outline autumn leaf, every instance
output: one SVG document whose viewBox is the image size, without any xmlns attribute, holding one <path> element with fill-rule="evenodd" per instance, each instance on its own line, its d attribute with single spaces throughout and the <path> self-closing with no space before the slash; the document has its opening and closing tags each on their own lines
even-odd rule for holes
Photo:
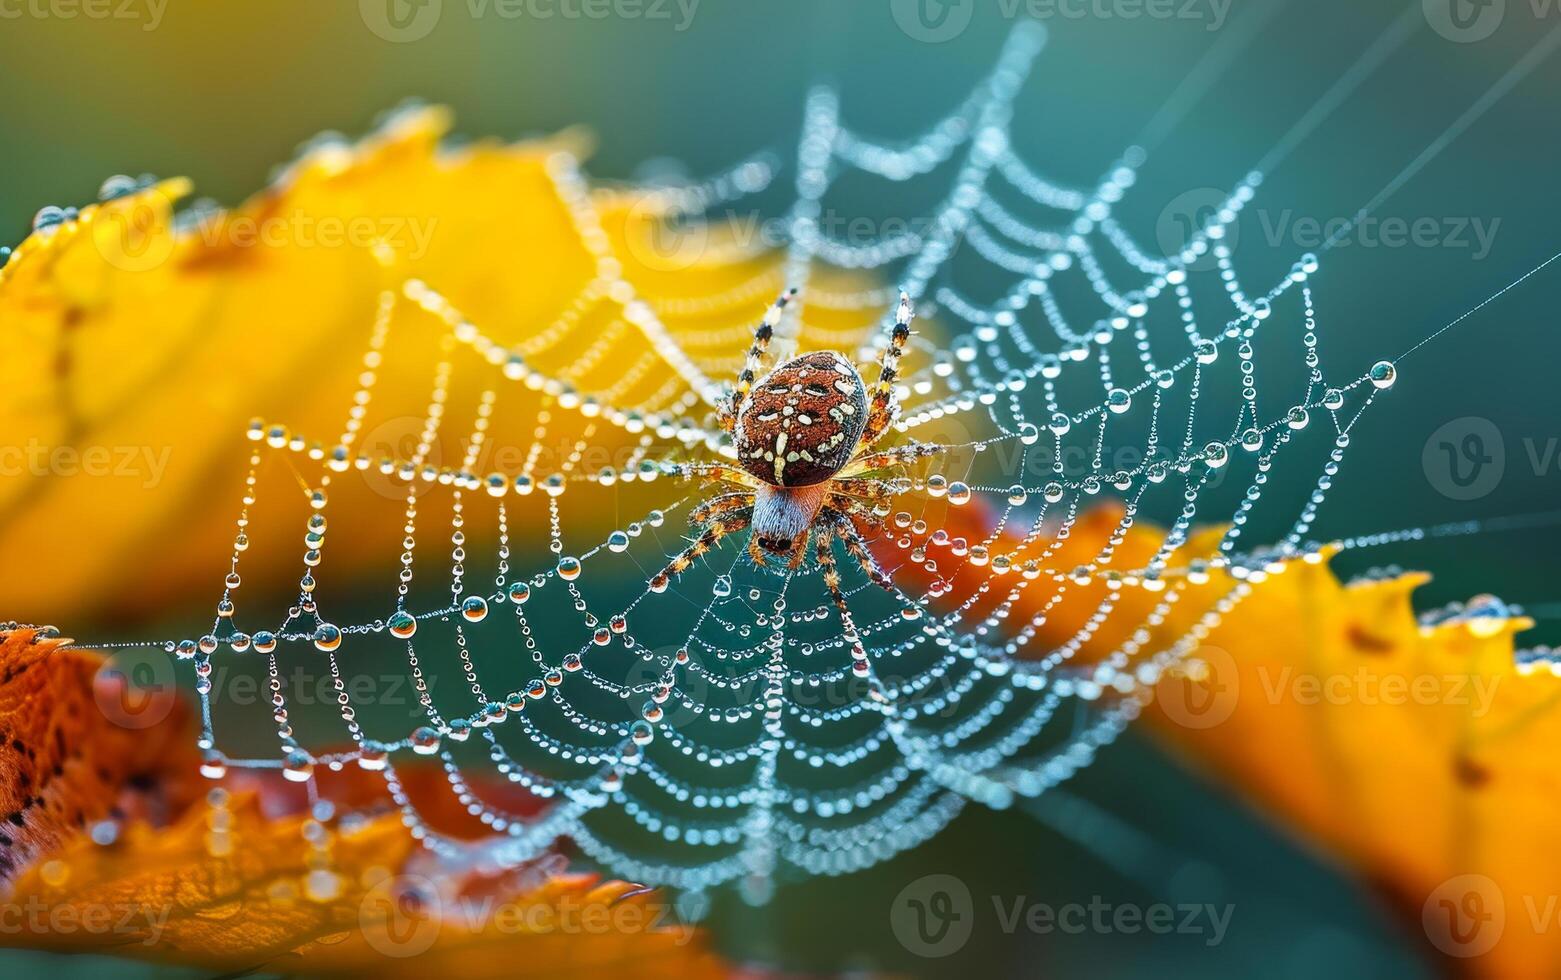
<svg viewBox="0 0 1561 980">
<path fill-rule="evenodd" d="M 438 855 L 420 846 L 391 805 L 382 776 L 357 769 L 321 775 L 320 793 L 363 817 L 343 822 L 272 775 L 233 779 L 202 797 L 191 717 L 182 702 L 130 701 L 112 661 L 29 629 L 13 629 L 0 640 L 1 801 L 10 814 L 0 852 L 7 885 L 0 945 L 76 953 L 92 952 L 227 972 L 264 970 L 315 975 L 423 976 L 440 969 L 473 976 L 604 975 L 631 968 L 647 976 L 719 976 L 723 968 L 691 930 L 675 924 L 663 899 L 641 886 L 565 872 L 559 855 L 496 874 L 484 871 L 482 838 L 492 838 L 458 803 L 437 767 L 411 768 L 397 776 L 432 831 L 449 842 Z M 538 803 L 484 784 L 482 794 L 522 815 Z"/>
<path fill-rule="evenodd" d="M 40 856 L 51 853 L 98 821 L 123 819 L 133 814 L 153 821 L 183 810 L 199 791 L 192 715 L 182 703 L 175 703 L 172 688 L 142 687 L 97 654 L 69 646 L 67 641 L 29 629 L 0 630 L 0 883 Z"/>
<path fill-rule="evenodd" d="M 550 395 L 502 378 L 488 351 L 518 352 L 534 370 L 625 410 L 702 413 L 694 386 L 735 375 L 759 314 L 782 286 L 784 259 L 752 224 L 670 219 L 687 204 L 675 189 L 592 188 L 579 170 L 588 142 L 578 131 L 515 145 L 486 140 L 451 149 L 440 144 L 451 123 L 444 110 L 405 110 L 360 143 L 317 143 L 253 199 L 230 211 L 193 211 L 175 219 L 191 183 L 175 179 L 83 209 L 75 219 L 42 229 L 20 244 L 0 274 L 0 314 L 12 380 L 0 394 L 0 424 L 30 437 L 10 451 L 26 477 L 0 482 L 0 550 L 32 556 L 32 573 L 9 584 L 7 614 L 39 621 L 131 623 L 169 602 L 185 602 L 223 570 L 249 450 L 243 433 L 254 416 L 287 425 L 291 436 L 329 453 L 341 443 L 383 299 L 389 294 L 388 343 L 353 451 L 375 459 L 408 455 L 424 425 L 434 365 L 448 356 L 459 379 L 448 416 L 468 420 L 484 386 L 498 392 L 496 423 L 475 466 L 514 475 Z M 829 303 L 828 294 L 860 285 L 858 277 L 820 269 L 801 345 L 854 349 L 874 327 L 881 309 Z M 558 467 L 577 440 L 586 437 L 602 461 L 623 462 L 624 433 L 562 412 L 547 432 L 541 474 Z M 345 576 L 372 566 L 383 522 L 380 512 L 335 508 L 332 534 Z M 450 326 L 404 296 L 413 278 L 448 300 L 470 328 L 450 351 Z M 427 462 L 460 467 L 469 432 L 453 422 L 437 434 Z M 369 469 L 337 489 L 392 501 L 406 491 Z M 265 579 L 290 559 L 267 548 L 247 557 L 251 578 Z M 595 508 L 581 514 L 580 533 L 606 530 L 610 516 Z M 521 526 L 545 523 L 545 508 L 516 514 Z M 473 537 L 493 530 L 474 520 Z"/>
<path fill-rule="evenodd" d="M 255 795 L 239 795 L 211 809 L 194 806 L 179 823 L 162 831 L 135 824 L 111 847 L 80 839 L 14 882 L 10 905 L 39 913 L 17 916 L 24 930 L 6 941 L 41 949 L 103 953 L 224 971 L 260 970 L 317 975 L 603 976 L 629 969 L 651 976 L 722 976 L 719 963 L 687 928 L 671 924 L 665 904 L 642 887 L 524 866 L 497 879 L 443 866 L 421 851 L 394 814 L 345 830 L 329 829 L 305 816 L 277 819 L 265 816 Z"/>
<path fill-rule="evenodd" d="M 1429 576 L 1416 573 L 1343 584 L 1324 561 L 1290 560 L 1259 577 L 1178 666 L 1153 683 L 1146 725 L 1183 757 L 1236 789 L 1264 812 L 1345 863 L 1385 895 L 1432 957 L 1485 977 L 1529 977 L 1561 968 L 1561 940 L 1552 899 L 1561 871 L 1552 842 L 1561 775 L 1553 754 L 1561 735 L 1561 676 L 1545 659 L 1519 661 L 1513 635 L 1533 624 L 1485 596 L 1428 625 L 1416 618 L 1410 596 Z M 1105 504 L 1083 513 L 1059 542 L 1054 522 L 1028 546 L 1022 541 L 1030 526 L 997 528 L 997 515 L 974 505 L 927 512 L 927 522 L 950 535 L 946 545 L 912 533 L 877 543 L 879 557 L 908 586 L 953 581 L 953 596 L 969 596 L 988 572 L 953 553 L 981 543 L 1013 565 L 965 615 L 965 622 L 1013 638 L 1026 623 L 1035 627 L 1020 656 L 1042 656 L 1076 636 L 1110 591 L 1118 594 L 1116 610 L 1093 627 L 1071 664 L 1086 668 L 1120 649 L 1143 625 L 1160 596 L 1130 581 L 1163 543 L 1163 532 L 1139 520 L 1124 532 L 1122 507 Z M 1216 565 L 1201 585 L 1178 579 L 1182 597 L 1143 649 L 1166 650 L 1239 582 Z M 1214 554 L 1225 528 L 1197 532 L 1165 562 L 1179 571 Z M 917 546 L 943 568 L 935 575 L 906 557 Z M 1007 614 L 987 620 L 1006 600 Z M 1069 601 L 1049 603 L 1063 588 Z"/>
<path fill-rule="evenodd" d="M 1526 977 L 1561 967 L 1561 935 L 1546 918 L 1561 871 L 1552 842 L 1561 774 L 1552 751 L 1561 735 L 1561 676 L 1520 666 L 1514 654 L 1513 634 L 1533 625 L 1483 598 L 1437 625 L 1420 625 L 1411 606 L 1411 592 L 1428 577 L 1416 574 L 1343 585 L 1325 565 L 1294 564 L 1239 604 L 1209 637 L 1197 675 L 1162 681 L 1151 723 L 1159 734 L 1293 828 L 1343 858 L 1383 891 L 1432 949 L 1480 975 Z"/>
</svg>

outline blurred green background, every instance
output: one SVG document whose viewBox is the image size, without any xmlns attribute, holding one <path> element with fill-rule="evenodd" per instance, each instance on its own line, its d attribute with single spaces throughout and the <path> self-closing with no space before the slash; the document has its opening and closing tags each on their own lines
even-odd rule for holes
<svg viewBox="0 0 1561 980">
<path fill-rule="evenodd" d="M 887 0 L 583 4 L 538 0 L 507 18 L 497 0 L 394 1 L 423 37 L 390 41 L 386 1 L 235 4 L 117 0 L 105 18 L 42 0 L 0 9 L 0 61 L 10 82 L 0 115 L 7 151 L 0 193 L 0 241 L 20 241 L 39 206 L 88 202 L 109 173 L 188 174 L 201 194 L 232 204 L 256 190 L 301 141 L 324 129 L 359 134 L 377 113 L 411 96 L 454 106 L 461 133 L 517 137 L 585 123 L 600 141 L 588 168 L 596 178 L 630 178 L 645 161 L 676 157 L 691 174 L 708 173 L 765 147 L 790 161 L 807 88 L 823 80 L 841 89 L 846 121 L 874 135 L 909 136 L 953 107 L 989 67 L 1021 4 L 1006 1 L 904 4 Z M 1395 921 L 1365 886 L 1317 858 L 1140 740 L 1129 737 L 1071 785 L 1068 792 L 1120 820 L 1070 817 L 1048 802 L 1041 813 L 970 811 L 931 845 L 861 876 L 787 886 L 766 911 L 723 900 L 711 916 L 721 947 L 739 959 L 801 972 L 848 968 L 951 975 L 1242 976 L 1376 976 L 1430 971 L 1416 923 Z M 1021 154 L 1063 181 L 1091 184 L 1128 143 L 1149 138 L 1151 157 L 1120 215 L 1141 240 L 1153 242 L 1167 204 L 1191 189 L 1231 187 L 1377 42 L 1403 39 L 1340 105 L 1318 119 L 1269 177 L 1243 221 L 1236 263 L 1256 281 L 1271 281 L 1312 244 L 1274 229 L 1350 216 L 1404 171 L 1536 44 L 1552 40 L 1561 20 L 1515 2 L 1485 38 L 1455 40 L 1433 1 L 1404 4 L 1377 0 L 1180 0 L 1168 6 L 1097 0 L 1036 5 L 1052 34 L 1019 103 L 1014 129 Z M 1553 383 L 1559 264 L 1402 363 L 1399 383 L 1367 419 L 1316 530 L 1324 537 L 1553 508 L 1561 460 L 1561 387 Z M 1328 253 L 1315 283 L 1325 363 L 1348 377 L 1405 349 L 1560 248 L 1556 115 L 1561 59 L 1545 58 L 1376 208 L 1376 217 L 1434 221 L 1436 243 L 1396 245 L 1355 236 Z M 1536 639 L 1552 639 L 1556 532 L 1536 531 L 1421 544 L 1345 558 L 1344 571 L 1391 561 L 1437 573 L 1417 599 L 1428 606 L 1489 590 L 1542 614 Z M 992 897 L 1052 902 L 1231 902 L 1235 914 L 1220 944 L 1199 936 L 1005 934 L 992 914 Z M 979 921 L 971 941 L 948 958 L 920 959 L 895 942 L 887 911 L 900 889 L 930 873 L 956 873 L 974 894 Z M 1462 501 L 1430 440 L 1451 421 L 1484 418 L 1501 438 L 1504 472 L 1483 495 Z M 0 969 L 89 974 L 102 964 L 7 954 Z M 881 213 L 894 199 L 866 186 L 852 203 Z M 760 203 L 779 210 L 790 174 Z M 1140 854 L 1121 867 L 1096 854 Z M 969 19 L 945 41 L 927 39 Z"/>
</svg>

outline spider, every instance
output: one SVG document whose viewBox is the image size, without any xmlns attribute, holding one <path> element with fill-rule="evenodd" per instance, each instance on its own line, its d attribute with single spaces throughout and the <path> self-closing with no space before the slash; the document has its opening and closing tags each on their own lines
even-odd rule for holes
<svg viewBox="0 0 1561 980">
<path fill-rule="evenodd" d="M 733 436 L 737 465 L 711 464 L 686 467 L 684 472 L 732 489 L 705 500 L 691 512 L 690 522 L 700 535 L 651 580 L 651 588 L 659 592 L 725 536 L 750 528 L 747 552 L 757 566 L 783 561 L 790 570 L 801 566 L 812 540 L 825 583 L 837 607 L 845 604 L 832 545 L 837 538 L 872 581 L 892 592 L 897 591 L 864 543 L 879 530 L 897 486 L 878 474 L 896 464 L 937 452 L 941 447 L 919 443 L 877 451 L 899 411 L 893 388 L 913 317 L 912 301 L 902 292 L 880 361 L 877 381 L 870 390 L 845 354 L 833 351 L 813 351 L 785 361 L 755 382 L 776 326 L 795 289 L 782 293 L 757 326 L 745 365 L 728 400 L 720 405 L 720 425 Z"/>
</svg>

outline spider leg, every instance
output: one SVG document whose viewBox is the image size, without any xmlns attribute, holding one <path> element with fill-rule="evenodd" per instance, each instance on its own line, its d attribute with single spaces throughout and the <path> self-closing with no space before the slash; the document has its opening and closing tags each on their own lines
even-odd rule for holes
<svg viewBox="0 0 1561 980">
<path fill-rule="evenodd" d="M 723 464 L 689 463 L 677 465 L 676 474 L 685 478 L 692 479 L 696 478 L 707 484 L 725 483 L 734 484 L 751 489 L 757 489 L 762 485 L 758 480 L 746 471 L 739 468 Z"/>
<path fill-rule="evenodd" d="M 849 554 L 873 582 L 890 593 L 899 596 L 899 590 L 868 549 L 862 539 L 855 523 L 843 515 L 831 521 L 833 533 L 840 538 Z"/>
<path fill-rule="evenodd" d="M 888 430 L 897 415 L 898 407 L 894 398 L 894 384 L 898 375 L 898 364 L 910 335 L 910 324 L 914 316 L 914 310 L 908 294 L 902 292 L 890 332 L 889 339 L 881 355 L 879 378 L 873 386 L 868 415 L 860 444 L 866 448 L 876 444 Z"/>
<path fill-rule="evenodd" d="M 805 556 L 808 544 L 812 534 L 812 530 L 805 530 L 794 546 L 788 562 L 788 569 L 795 570 L 800 567 Z"/>
<path fill-rule="evenodd" d="M 872 452 L 857 456 L 841 472 L 841 478 L 847 478 L 890 467 L 896 464 L 923 458 L 947 451 L 948 447 L 938 443 L 913 443 L 878 452 Z"/>
<path fill-rule="evenodd" d="M 752 344 L 747 354 L 744 367 L 740 373 L 729 402 L 723 405 L 720 414 L 720 423 L 723 431 L 732 432 L 754 381 L 761 367 L 763 359 L 787 303 L 796 293 L 796 289 L 789 289 L 778 297 L 756 327 Z"/>
<path fill-rule="evenodd" d="M 751 494 L 739 491 L 719 495 L 704 501 L 690 512 L 689 521 L 691 525 L 700 526 L 722 517 L 732 511 L 746 507 L 751 508 L 753 502 Z"/>
<path fill-rule="evenodd" d="M 850 478 L 832 480 L 830 496 L 846 500 L 866 501 L 875 503 L 889 500 L 905 491 L 906 487 L 888 481 L 865 478 Z"/>
<path fill-rule="evenodd" d="M 757 536 L 750 535 L 746 550 L 749 557 L 756 567 L 763 567 L 767 565 L 767 558 L 765 552 L 759 546 Z"/>
<path fill-rule="evenodd" d="M 821 534 L 816 539 L 816 551 L 826 589 L 840 615 L 842 623 L 842 636 L 851 645 L 852 669 L 857 676 L 865 676 L 869 671 L 868 656 L 855 622 L 840 587 L 840 576 L 832 549 L 833 535 Z"/>
<path fill-rule="evenodd" d="M 742 530 L 750 525 L 749 513 L 739 512 L 717 520 L 706 527 L 690 546 L 669 561 L 662 571 L 651 578 L 649 584 L 652 591 L 664 591 L 673 576 L 679 575 L 701 556 L 709 551 L 725 536 Z"/>
</svg>

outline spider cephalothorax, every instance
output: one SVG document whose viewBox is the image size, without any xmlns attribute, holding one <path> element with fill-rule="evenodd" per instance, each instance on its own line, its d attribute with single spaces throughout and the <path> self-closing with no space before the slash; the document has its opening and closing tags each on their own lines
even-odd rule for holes
<svg viewBox="0 0 1561 980">
<path fill-rule="evenodd" d="M 909 298 L 902 294 L 880 361 L 877 381 L 869 388 L 845 355 L 831 351 L 806 352 L 781 364 L 756 381 L 776 325 L 792 293 L 783 294 L 757 327 L 745 366 L 721 414 L 722 427 L 733 435 L 737 466 L 717 465 L 691 466 L 687 471 L 728 488 L 694 508 L 690 520 L 702 533 L 651 582 L 659 590 L 728 534 L 751 528 L 747 552 L 758 566 L 778 558 L 794 569 L 804 560 L 810 540 L 816 539 L 816 554 L 827 585 L 839 604 L 839 578 L 831 545 L 837 537 L 875 583 L 893 588 L 866 548 L 865 539 L 878 529 L 894 486 L 878 473 L 937 449 L 920 443 L 878 452 L 874 448 L 889 430 L 897 412 L 894 391 L 900 357 L 909 338 L 912 308 Z"/>
</svg>

